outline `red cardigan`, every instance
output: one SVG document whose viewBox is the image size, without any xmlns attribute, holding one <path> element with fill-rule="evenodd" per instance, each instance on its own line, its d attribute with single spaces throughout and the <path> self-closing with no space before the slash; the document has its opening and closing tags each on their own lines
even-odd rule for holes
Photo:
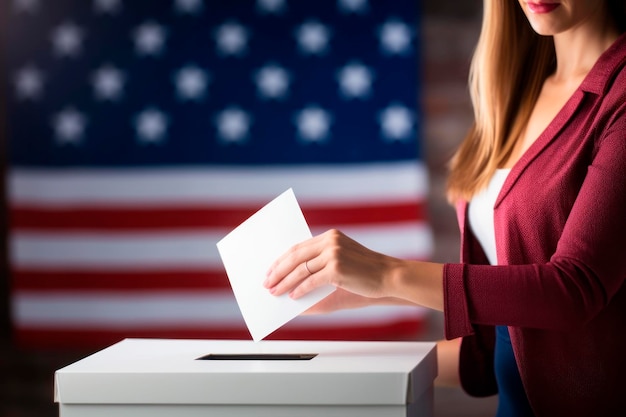
<svg viewBox="0 0 626 417">
<path fill-rule="evenodd" d="M 488 266 L 486 258 L 466 221 L 467 202 L 459 202 L 457 211 L 461 232 L 461 264 L 447 264 L 444 268 L 444 297 L 446 338 L 463 337 L 459 371 L 463 387 L 470 394 L 479 396 L 495 394 L 497 390 L 493 373 L 494 325 L 508 325 L 521 376 L 529 401 L 537 416 L 609 416 L 626 415 L 626 34 L 620 37 L 599 59 L 578 89 L 547 128 L 512 169 L 495 203 L 494 216 L 498 262 L 504 266 Z"/>
</svg>

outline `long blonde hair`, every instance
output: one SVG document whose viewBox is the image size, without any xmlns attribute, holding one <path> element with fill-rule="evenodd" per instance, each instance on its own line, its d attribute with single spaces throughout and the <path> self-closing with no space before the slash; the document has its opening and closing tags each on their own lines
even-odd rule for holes
<svg viewBox="0 0 626 417">
<path fill-rule="evenodd" d="M 516 1 L 506 0 L 484 0 L 482 28 L 470 67 L 469 86 L 474 112 L 475 122 L 451 161 L 447 192 L 449 200 L 468 199 L 485 186 L 495 171 L 510 155 L 516 137 L 520 135 L 528 120 L 545 78 L 554 70 L 556 57 L 552 38 L 536 35 Z"/>
</svg>

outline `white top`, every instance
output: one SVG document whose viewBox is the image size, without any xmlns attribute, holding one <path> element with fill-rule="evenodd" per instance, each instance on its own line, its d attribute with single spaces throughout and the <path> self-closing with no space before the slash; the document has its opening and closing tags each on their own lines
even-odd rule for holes
<svg viewBox="0 0 626 417">
<path fill-rule="evenodd" d="M 494 214 L 494 209 L 495 202 L 506 179 L 511 169 L 497 169 L 487 187 L 473 197 L 469 205 L 469 211 L 468 216 L 470 228 L 481 245 L 491 265 L 498 265 L 495 237 Z"/>
</svg>

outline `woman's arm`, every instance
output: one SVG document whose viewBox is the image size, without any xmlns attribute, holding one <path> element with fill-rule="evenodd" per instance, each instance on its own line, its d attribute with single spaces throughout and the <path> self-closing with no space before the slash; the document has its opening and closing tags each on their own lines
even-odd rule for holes
<svg viewBox="0 0 626 417">
<path fill-rule="evenodd" d="M 288 293 L 293 298 L 298 298 L 320 286 L 331 285 L 339 289 L 329 296 L 318 309 L 320 312 L 346 308 L 360 307 L 365 305 L 390 303 L 397 304 L 414 304 L 438 310 L 443 310 L 443 291 L 442 287 L 443 265 L 434 263 L 401 260 L 372 251 L 356 242 L 337 230 L 332 230 L 294 246 L 274 263 L 268 272 L 265 285 L 274 296 Z"/>
</svg>

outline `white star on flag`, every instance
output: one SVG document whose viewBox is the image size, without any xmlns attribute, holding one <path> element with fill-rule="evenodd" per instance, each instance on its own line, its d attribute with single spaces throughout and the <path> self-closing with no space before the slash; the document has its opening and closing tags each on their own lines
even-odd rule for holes
<svg viewBox="0 0 626 417">
<path fill-rule="evenodd" d="M 331 120 L 330 113 L 321 108 L 316 106 L 309 106 L 299 112 L 296 116 L 295 120 L 300 137 L 307 141 L 314 142 L 320 142 L 328 137 Z"/>
<path fill-rule="evenodd" d="M 413 35 L 410 27 L 401 21 L 391 20 L 383 24 L 379 32 L 381 44 L 383 51 L 390 54 L 403 54 L 410 51 L 411 40 Z"/>
<path fill-rule="evenodd" d="M 215 36 L 217 44 L 217 49 L 220 54 L 225 55 L 243 55 L 246 51 L 248 39 L 248 32 L 245 27 L 235 22 L 229 22 L 223 24 L 216 29 Z"/>
<path fill-rule="evenodd" d="M 247 137 L 251 121 L 250 115 L 246 112 L 236 107 L 230 107 L 218 113 L 215 119 L 215 122 L 217 126 L 218 136 L 225 142 L 233 142 L 231 143 L 242 142 Z"/>
<path fill-rule="evenodd" d="M 43 89 L 43 73 L 37 68 L 33 66 L 29 66 L 19 70 L 14 77 L 16 92 L 16 96 L 20 99 L 36 99 L 40 97 Z"/>
<path fill-rule="evenodd" d="M 368 0 L 338 0 L 339 10 L 345 13 L 363 13 L 367 11 L 368 7 Z"/>
<path fill-rule="evenodd" d="M 280 66 L 272 64 L 268 64 L 255 73 L 255 79 L 259 92 L 259 94 L 262 98 L 275 99 L 283 98 L 287 94 L 290 81 L 290 76 L 288 72 Z"/>
<path fill-rule="evenodd" d="M 159 55 L 164 48 L 166 32 L 164 27 L 154 22 L 145 22 L 134 30 L 134 39 L 136 52 L 140 55 Z"/>
<path fill-rule="evenodd" d="M 174 80 L 178 97 L 183 100 L 198 100 L 204 98 L 209 80 L 208 74 L 203 70 L 195 66 L 189 65 L 179 70 L 174 76 Z"/>
<path fill-rule="evenodd" d="M 58 144 L 62 145 L 67 143 L 76 144 L 80 143 L 83 136 L 86 125 L 86 119 L 84 115 L 72 107 L 68 107 L 54 116 L 52 121 L 56 139 Z"/>
<path fill-rule="evenodd" d="M 372 73 L 368 68 L 361 64 L 357 63 L 352 63 L 345 66 L 338 71 L 337 78 L 339 82 L 341 94 L 347 99 L 356 98 L 363 98 L 369 95 L 371 91 L 372 77 Z"/>
<path fill-rule="evenodd" d="M 379 116 L 379 120 L 382 128 L 383 135 L 390 140 L 400 140 L 409 138 L 413 128 L 414 118 L 410 110 L 401 105 L 393 104 L 383 110 Z"/>
<path fill-rule="evenodd" d="M 330 34 L 329 29 L 321 23 L 314 21 L 308 21 L 296 29 L 296 37 L 301 51 L 308 54 L 322 54 L 327 50 Z"/>
<path fill-rule="evenodd" d="M 203 5 L 203 0 L 176 0 L 174 6 L 175 10 L 179 13 L 185 14 L 196 15 L 200 13 L 203 9 L 204 3 Z"/>
<path fill-rule="evenodd" d="M 105 14 L 114 14 L 118 13 L 121 9 L 121 0 L 94 0 L 93 7 L 96 13 Z"/>
<path fill-rule="evenodd" d="M 52 34 L 52 40 L 54 52 L 60 56 L 76 56 L 80 53 L 82 46 L 82 40 L 83 36 L 82 31 L 78 26 L 70 22 L 66 22 L 55 28 Z"/>
<path fill-rule="evenodd" d="M 257 9 L 260 13 L 265 14 L 279 14 L 285 11 L 285 0 L 257 0 Z"/>
<path fill-rule="evenodd" d="M 95 71 L 92 77 L 92 81 L 95 97 L 100 100 L 109 100 L 114 101 L 120 98 L 123 92 L 123 86 L 125 79 L 124 74 L 118 69 L 110 65 L 101 66 L 97 71 Z"/>
<path fill-rule="evenodd" d="M 135 121 L 135 126 L 140 142 L 145 143 L 157 143 L 162 142 L 165 138 L 168 125 L 168 117 L 161 111 L 155 108 L 148 108 L 137 115 Z"/>
</svg>

